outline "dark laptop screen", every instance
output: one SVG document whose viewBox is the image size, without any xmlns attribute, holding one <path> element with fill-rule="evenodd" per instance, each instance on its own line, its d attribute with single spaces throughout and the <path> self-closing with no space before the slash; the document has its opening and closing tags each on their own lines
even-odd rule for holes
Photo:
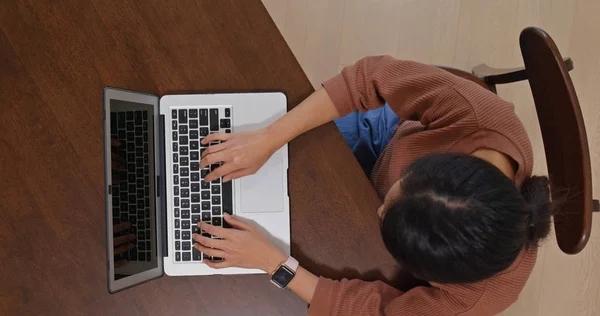
<svg viewBox="0 0 600 316">
<path fill-rule="evenodd" d="M 158 267 L 155 206 L 154 136 L 153 105 L 110 99 L 111 164 L 112 204 L 112 231 L 108 232 L 113 235 L 114 267 L 114 278 L 117 280 Z"/>
</svg>

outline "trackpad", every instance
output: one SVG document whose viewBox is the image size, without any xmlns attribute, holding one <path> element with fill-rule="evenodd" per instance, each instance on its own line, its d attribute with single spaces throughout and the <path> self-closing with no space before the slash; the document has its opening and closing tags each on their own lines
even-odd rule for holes
<svg viewBox="0 0 600 316">
<path fill-rule="evenodd" d="M 274 154 L 256 174 L 240 179 L 240 189 L 241 204 L 240 211 L 243 213 L 263 213 L 282 212 L 283 208 L 284 198 L 286 194 L 284 186 L 284 172 L 281 154 L 278 152 Z"/>
</svg>

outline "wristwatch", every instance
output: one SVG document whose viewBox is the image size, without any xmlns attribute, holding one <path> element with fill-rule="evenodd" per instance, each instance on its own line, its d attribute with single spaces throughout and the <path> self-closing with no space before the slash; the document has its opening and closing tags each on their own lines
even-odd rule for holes
<svg viewBox="0 0 600 316">
<path fill-rule="evenodd" d="M 271 277 L 271 283 L 280 288 L 285 288 L 293 278 L 300 263 L 293 257 L 289 256 L 287 260 L 276 269 L 273 273 Z"/>
</svg>

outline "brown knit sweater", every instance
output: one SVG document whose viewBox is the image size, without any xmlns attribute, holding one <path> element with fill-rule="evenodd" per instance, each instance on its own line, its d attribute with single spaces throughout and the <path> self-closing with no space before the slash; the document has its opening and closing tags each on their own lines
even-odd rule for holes
<svg viewBox="0 0 600 316">
<path fill-rule="evenodd" d="M 338 75 L 323 84 L 342 116 L 355 110 L 366 111 L 380 107 L 387 103 L 402 120 L 393 137 L 376 163 L 371 176 L 371 181 L 380 197 L 384 197 L 393 183 L 399 179 L 402 172 L 412 161 L 426 154 L 437 152 L 458 152 L 470 154 L 478 149 L 487 148 L 506 154 L 518 164 L 515 181 L 519 187 L 526 176 L 531 174 L 533 163 L 531 145 L 523 125 L 514 112 L 513 105 L 474 83 L 455 76 L 443 70 L 414 62 L 397 60 L 388 56 L 366 57 L 346 68 Z M 530 248 L 520 254 L 511 267 L 491 278 L 473 284 L 453 285 L 431 283 L 432 287 L 416 287 L 404 293 L 382 282 L 366 282 L 359 280 L 348 280 L 336 281 L 320 277 L 309 311 L 310 315 L 490 315 L 501 312 L 515 301 L 530 275 L 536 260 L 537 248 Z"/>
</svg>

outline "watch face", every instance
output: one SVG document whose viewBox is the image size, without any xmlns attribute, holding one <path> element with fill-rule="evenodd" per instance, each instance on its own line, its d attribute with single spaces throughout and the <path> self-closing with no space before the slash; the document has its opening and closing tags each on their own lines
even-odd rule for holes
<svg viewBox="0 0 600 316">
<path fill-rule="evenodd" d="M 272 281 L 278 285 L 283 288 L 286 287 L 293 277 L 294 277 L 295 273 L 284 265 L 282 265 L 273 275 L 271 279 Z"/>
</svg>

